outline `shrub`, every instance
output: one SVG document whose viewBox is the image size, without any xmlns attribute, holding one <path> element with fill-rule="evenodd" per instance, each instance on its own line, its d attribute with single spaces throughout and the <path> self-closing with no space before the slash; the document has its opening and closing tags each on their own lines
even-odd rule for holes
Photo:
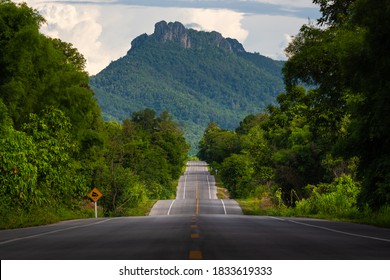
<svg viewBox="0 0 390 280">
<path fill-rule="evenodd" d="M 317 186 L 308 185 L 306 188 L 310 190 L 310 195 L 307 199 L 303 199 L 296 204 L 296 212 L 300 215 L 311 215 L 315 214 L 330 215 L 334 217 L 350 217 L 355 215 L 358 211 L 357 202 L 357 198 L 360 191 L 360 187 L 358 183 L 353 180 L 349 175 L 342 175 L 341 177 L 337 178 L 330 184 L 320 184 Z"/>
</svg>

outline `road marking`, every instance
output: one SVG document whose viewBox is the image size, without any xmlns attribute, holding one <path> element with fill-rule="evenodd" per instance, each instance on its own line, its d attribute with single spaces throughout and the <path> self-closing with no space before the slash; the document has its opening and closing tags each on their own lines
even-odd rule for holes
<svg viewBox="0 0 390 280">
<path fill-rule="evenodd" d="M 199 260 L 203 259 L 202 254 L 202 252 L 200 251 L 195 251 L 193 250 L 189 252 L 189 259 L 192 260 Z"/>
<path fill-rule="evenodd" d="M 223 199 L 220 199 L 224 210 L 224 214 L 227 215 L 226 207 L 225 206 Z"/>
<path fill-rule="evenodd" d="M 211 199 L 211 189 L 209 180 L 209 176 L 207 174 L 207 179 L 209 191 L 209 199 Z"/>
<path fill-rule="evenodd" d="M 170 212 L 174 203 L 175 203 L 175 200 L 173 200 L 172 203 L 171 203 L 167 213 L 167 215 L 170 215 Z"/>
<path fill-rule="evenodd" d="M 192 233 L 191 236 L 191 238 L 196 239 L 194 238 L 199 238 L 200 234 L 199 236 L 199 233 Z"/>
<path fill-rule="evenodd" d="M 98 222 L 93 223 L 85 225 L 75 226 L 67 228 L 55 230 L 38 234 L 17 238 L 12 239 L 5 241 L 0 242 L 0 245 L 2 245 L 18 241 L 32 238 L 39 237 L 56 233 L 74 229 L 86 227 L 95 225 L 100 224 L 111 220 L 113 219 L 106 219 Z"/>
<path fill-rule="evenodd" d="M 337 230 L 326 227 L 313 225 L 311 224 L 300 222 L 297 221 L 284 219 L 270 216 L 270 218 L 282 221 L 285 221 L 305 226 L 310 227 L 316 228 L 332 232 L 346 235 L 363 238 L 381 241 L 388 242 L 390 242 L 390 239 L 387 239 L 375 237 L 364 235 L 356 234 L 348 232 Z"/>
<path fill-rule="evenodd" d="M 187 176 L 185 176 L 184 189 L 183 195 L 183 199 L 185 199 L 186 192 L 186 188 Z"/>
<path fill-rule="evenodd" d="M 196 176 L 196 216 L 198 216 L 199 210 L 199 206 L 198 191 L 198 176 Z"/>
<path fill-rule="evenodd" d="M 387 242 L 390 242 L 390 240 L 388 239 L 380 238 L 369 236 L 357 234 L 347 232 L 336 230 L 330 228 L 319 226 L 309 224 L 295 221 L 291 220 L 288 220 L 289 222 L 306 226 L 320 229 L 333 232 L 351 236 L 363 238 L 375 240 Z"/>
<path fill-rule="evenodd" d="M 272 216 L 267 216 L 270 218 L 281 221 L 287 221 L 284 219 Z"/>
</svg>

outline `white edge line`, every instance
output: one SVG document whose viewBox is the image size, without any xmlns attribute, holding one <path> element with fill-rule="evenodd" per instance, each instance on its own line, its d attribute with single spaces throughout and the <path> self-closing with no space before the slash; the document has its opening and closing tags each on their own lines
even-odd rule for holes
<svg viewBox="0 0 390 280">
<path fill-rule="evenodd" d="M 332 229 L 330 228 L 319 226 L 308 224 L 291 220 L 288 220 L 289 222 L 306 226 L 311 227 L 318 228 L 320 229 L 329 231 L 346 235 L 363 238 L 369 239 L 382 241 L 386 242 L 390 242 L 390 240 L 388 239 L 379 238 L 370 236 L 363 235 L 346 232 Z"/>
<path fill-rule="evenodd" d="M 209 180 L 209 176 L 207 174 L 207 179 L 209 191 L 209 199 L 211 199 L 211 189 Z"/>
<path fill-rule="evenodd" d="M 167 215 L 170 215 L 170 212 L 174 203 L 175 203 L 175 201 L 174 199 L 171 203 L 167 213 Z"/>
<path fill-rule="evenodd" d="M 285 219 L 272 216 L 267 216 L 270 218 L 281 221 L 287 221 Z"/>
<path fill-rule="evenodd" d="M 225 205 L 223 199 L 220 199 L 223 206 L 225 216 L 226 214 L 227 216 L 227 213 Z"/>
<path fill-rule="evenodd" d="M 22 237 L 9 240 L 0 242 L 0 245 L 2 245 L 18 241 L 33 238 L 43 236 L 51 234 L 65 231 L 74 229 L 86 227 L 95 225 L 100 224 L 111 220 L 113 219 L 106 219 L 98 222 L 85 225 L 75 226 L 67 228 L 55 230 L 38 234 Z"/>
<path fill-rule="evenodd" d="M 187 175 L 185 175 L 184 187 L 183 190 L 184 188 L 183 193 L 183 199 L 185 199 L 186 189 Z"/>
<path fill-rule="evenodd" d="M 271 216 L 268 217 L 276 220 L 285 221 L 297 224 L 320 229 L 328 231 L 346 235 L 363 238 L 381 241 L 388 242 L 390 242 L 390 240 L 388 239 L 381 238 L 363 235 L 351 233 L 343 231 L 335 230 L 330 228 L 319 226 L 314 225 L 296 221 L 292 220 L 288 220 Z"/>
</svg>

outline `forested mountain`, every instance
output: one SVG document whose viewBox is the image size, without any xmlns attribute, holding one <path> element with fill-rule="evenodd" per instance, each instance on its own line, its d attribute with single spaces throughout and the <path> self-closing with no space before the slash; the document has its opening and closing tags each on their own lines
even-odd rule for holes
<svg viewBox="0 0 390 280">
<path fill-rule="evenodd" d="M 258 112 L 270 104 L 275 103 L 275 98 L 283 89 L 283 83 L 281 71 L 283 62 L 273 60 L 255 53 L 246 52 L 242 45 L 235 39 L 225 38 L 218 32 L 202 32 L 191 29 L 186 29 L 180 22 L 170 23 L 162 21 L 155 25 L 155 32 L 151 35 L 143 34 L 133 40 L 131 48 L 125 56 L 114 62 L 90 80 L 90 84 L 95 93 L 104 115 L 108 119 L 123 120 L 134 112 L 148 107 L 160 113 L 165 110 L 169 111 L 184 128 L 186 137 L 195 149 L 208 122 L 217 122 L 222 128 L 232 129 L 236 127 L 241 119 L 249 114 Z"/>
</svg>

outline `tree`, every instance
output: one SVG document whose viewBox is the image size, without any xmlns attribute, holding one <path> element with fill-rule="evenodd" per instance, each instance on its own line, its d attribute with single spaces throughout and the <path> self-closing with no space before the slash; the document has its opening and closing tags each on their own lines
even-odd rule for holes
<svg viewBox="0 0 390 280">
<path fill-rule="evenodd" d="M 136 207 L 147 198 L 147 194 L 146 187 L 137 175 L 129 168 L 125 167 L 126 153 L 126 138 L 123 132 L 123 126 L 118 123 L 111 122 L 105 124 L 104 132 L 106 137 L 104 155 L 104 160 L 100 165 L 96 167 L 97 171 L 93 183 L 100 187 L 105 196 L 101 199 L 105 215 L 124 215 L 126 208 Z"/>
<path fill-rule="evenodd" d="M 199 144 L 199 148 L 198 157 L 210 163 L 214 163 L 220 164 L 223 160 L 229 156 L 234 153 L 239 153 L 241 149 L 239 138 L 235 132 L 226 130 L 220 128 L 214 123 L 209 123 L 205 131 L 204 135 Z"/>
<path fill-rule="evenodd" d="M 35 159 L 37 155 L 36 147 L 32 138 L 25 133 L 16 131 L 13 127 L 6 108 L 0 98 L 0 176 L 0 209 L 3 218 L 6 218 L 7 211 L 14 210 L 19 208 L 26 209 L 36 205 L 42 205 L 44 202 L 44 198 L 38 186 L 38 180 L 37 167 L 31 159 Z"/>
<path fill-rule="evenodd" d="M 88 74 L 84 71 L 85 59 L 71 44 L 63 42 L 58 39 L 52 39 L 40 34 L 39 29 L 44 20 L 37 11 L 30 8 L 25 4 L 15 4 L 7 0 L 0 0 L 0 51 L 2 55 L 0 59 L 0 96 L 7 107 L 9 115 L 13 121 L 16 129 L 21 129 L 23 123 L 27 121 L 30 113 L 38 113 L 48 106 L 53 106 L 61 110 L 71 121 L 73 128 L 72 132 L 74 136 L 81 138 L 84 131 L 94 127 L 100 118 L 100 111 L 96 101 L 93 97 L 93 93 L 88 86 L 89 82 Z"/>
<path fill-rule="evenodd" d="M 310 98 L 311 132 L 321 139 L 322 150 L 327 149 L 344 156 L 347 161 L 356 155 L 360 159 L 359 168 L 359 178 L 363 181 L 360 205 L 364 207 L 368 204 L 373 208 L 377 209 L 390 203 L 389 177 L 388 172 L 390 165 L 390 153 L 388 140 L 390 136 L 388 116 L 389 98 L 387 93 L 390 86 L 387 76 L 390 72 L 388 51 L 389 45 L 389 30 L 386 26 L 389 22 L 389 2 L 384 0 L 378 1 L 363 0 L 335 1 L 318 0 L 313 2 L 320 5 L 323 15 L 318 22 L 324 26 L 320 28 L 310 25 L 305 25 L 287 49 L 289 60 L 286 64 L 284 71 L 287 87 L 294 86 L 302 82 L 314 87 Z"/>
<path fill-rule="evenodd" d="M 80 200 L 88 190 L 87 181 L 80 171 L 82 168 L 74 158 L 74 154 L 78 152 L 78 145 L 71 135 L 72 126 L 69 120 L 61 110 L 49 107 L 42 111 L 40 115 L 30 114 L 29 121 L 23 126 L 24 130 L 32 139 L 35 145 L 36 152 L 35 156 L 30 158 L 29 162 L 33 164 L 37 169 L 38 174 L 37 183 L 45 198 L 49 201 L 64 203 L 70 203 L 72 199 L 76 199 Z"/>
<path fill-rule="evenodd" d="M 351 13 L 350 5 L 357 1 L 355 0 L 313 0 L 313 3 L 320 5 L 320 10 L 323 16 L 317 20 L 320 25 L 331 25 L 331 26 L 344 23 L 346 19 Z"/>
<path fill-rule="evenodd" d="M 269 142 L 266 137 L 266 132 L 261 126 L 268 120 L 262 120 L 257 123 L 257 125 L 252 127 L 245 136 L 242 137 L 243 145 L 243 153 L 247 155 L 251 160 L 254 172 L 252 181 L 255 186 L 269 186 L 273 181 L 275 177 L 275 173 L 274 166 L 272 160 L 273 151 Z"/>
<path fill-rule="evenodd" d="M 390 56 L 388 50 L 390 46 L 390 31 L 388 27 L 390 23 L 390 2 L 385 0 L 373 1 L 361 0 L 356 3 L 355 12 L 352 18 L 351 23 L 365 30 L 362 44 L 352 61 L 347 61 L 348 65 L 357 66 L 348 68 L 347 77 L 351 89 L 356 93 L 353 97 L 350 132 L 351 134 L 349 146 L 349 152 L 360 157 L 360 176 L 363 180 L 362 192 L 360 198 L 360 205 L 369 204 L 372 208 L 377 209 L 384 205 L 390 205 L 390 177 L 389 173 L 390 167 L 390 122 L 389 118 L 390 98 L 389 94 L 390 84 L 388 77 L 390 72 Z"/>
<path fill-rule="evenodd" d="M 133 113 L 132 118 L 124 120 L 123 124 L 111 122 L 105 124 L 103 132 L 105 136 L 105 146 L 103 152 L 104 159 L 97 168 L 94 184 L 99 185 L 106 194 L 102 199 L 106 215 L 123 215 L 127 208 L 133 208 L 137 206 L 148 198 L 155 199 L 171 198 L 177 189 L 174 183 L 180 176 L 188 150 L 188 145 L 185 141 L 181 131 L 166 111 L 158 117 L 153 110 L 147 109 L 143 111 Z"/>
<path fill-rule="evenodd" d="M 224 185 L 228 188 L 229 192 L 232 197 L 245 197 L 249 195 L 251 185 L 250 184 L 254 171 L 253 167 L 250 160 L 249 160 L 248 156 L 241 154 L 233 154 L 225 159 L 221 165 L 220 170 L 220 174 L 222 178 Z"/>
</svg>

